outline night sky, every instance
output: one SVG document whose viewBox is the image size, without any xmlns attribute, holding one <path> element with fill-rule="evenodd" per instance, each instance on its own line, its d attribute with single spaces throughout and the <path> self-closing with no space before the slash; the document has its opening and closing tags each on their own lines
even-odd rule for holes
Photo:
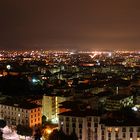
<svg viewBox="0 0 140 140">
<path fill-rule="evenodd" d="M 87 50 L 92 49 L 92 50 L 123 49 L 140 50 L 140 0 L 1 0 L 0 3 L 0 49 L 8 49 L 12 50 L 19 49 L 60 49 L 80 49 Z"/>
</svg>

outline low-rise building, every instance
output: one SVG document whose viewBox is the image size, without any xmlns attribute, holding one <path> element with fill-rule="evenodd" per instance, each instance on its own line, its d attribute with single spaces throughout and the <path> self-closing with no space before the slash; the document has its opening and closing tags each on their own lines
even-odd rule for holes
<svg viewBox="0 0 140 140">
<path fill-rule="evenodd" d="M 75 132 L 78 138 L 78 140 L 140 140 L 140 120 L 132 117 L 133 118 L 122 118 L 120 119 L 116 118 L 114 119 L 110 118 L 110 114 L 107 114 L 107 118 L 105 120 L 104 117 L 97 111 L 90 110 L 86 110 L 84 111 L 72 111 L 66 112 L 59 114 L 59 129 L 63 130 L 63 131 L 66 135 L 70 135 L 71 133 Z"/>
<path fill-rule="evenodd" d="M 60 113 L 59 110 L 59 103 L 69 100 L 73 97 L 71 96 L 65 96 L 49 95 L 45 95 L 43 96 L 42 107 L 42 113 L 47 119 L 48 120 L 53 121 L 51 122 L 57 123 L 58 121 L 58 114 Z"/>
<path fill-rule="evenodd" d="M 16 103 L 14 104 L 8 101 L 0 103 L 0 118 L 5 120 L 7 123 L 7 125 L 16 125 L 16 126 L 20 124 L 21 125 L 23 125 L 31 127 L 37 126 L 42 124 L 42 107 L 38 105 L 29 103 L 24 103 L 16 104 Z"/>
<path fill-rule="evenodd" d="M 119 95 L 115 95 L 108 98 L 107 97 L 106 103 L 106 107 L 105 105 L 106 110 L 110 110 L 111 111 L 115 110 L 119 110 L 123 107 L 129 106 L 133 106 L 133 95 L 129 95 L 121 94 Z"/>
<path fill-rule="evenodd" d="M 99 123 L 100 119 L 99 121 L 99 114 L 98 116 L 97 112 L 91 112 L 90 110 L 85 112 L 81 111 L 74 112 L 72 111 L 66 112 L 59 114 L 59 128 L 62 129 L 65 134 L 69 135 L 73 132 L 75 132 L 78 138 L 78 140 L 90 140 L 94 138 L 96 132 L 96 137 L 100 136 L 98 129 L 100 128 Z M 92 127 L 92 131 L 91 129 L 90 127 Z"/>
</svg>

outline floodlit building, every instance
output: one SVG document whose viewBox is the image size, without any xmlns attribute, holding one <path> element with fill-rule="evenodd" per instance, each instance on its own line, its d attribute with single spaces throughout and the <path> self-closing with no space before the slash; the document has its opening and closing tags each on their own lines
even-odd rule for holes
<svg viewBox="0 0 140 140">
<path fill-rule="evenodd" d="M 59 122 L 58 121 L 58 114 L 60 113 L 59 110 L 59 103 L 66 101 L 71 99 L 71 96 L 63 96 L 49 95 L 48 96 L 46 95 L 43 96 L 42 107 L 42 113 L 45 117 L 46 115 L 47 120 L 49 120 L 55 123 Z"/>
<path fill-rule="evenodd" d="M 74 112 L 72 111 L 66 112 L 59 114 L 59 129 L 63 130 L 63 132 L 68 135 L 69 135 L 74 131 L 76 134 L 78 138 L 78 140 L 140 140 L 140 121 L 138 120 L 133 120 L 133 118 L 130 119 L 132 120 L 122 119 L 116 119 L 112 121 L 112 119 L 108 117 L 108 119 L 104 120 L 103 121 L 101 115 L 97 112 L 91 111 L 89 110 L 84 112 L 80 111 Z"/>
<path fill-rule="evenodd" d="M 115 95 L 108 98 L 107 97 L 106 103 L 106 107 L 105 105 L 106 110 L 110 110 L 111 111 L 116 110 L 120 110 L 122 107 L 133 106 L 134 101 L 133 103 L 134 98 L 133 100 L 133 95 L 124 95 L 126 94 L 122 95 L 123 94 L 119 95 Z"/>
<path fill-rule="evenodd" d="M 42 107 L 35 104 L 28 103 L 18 104 L 12 104 L 9 102 L 3 102 L 5 103 L 0 103 L 0 118 L 5 120 L 6 121 L 8 125 L 16 125 L 16 126 L 20 124 L 21 125 L 23 125 L 31 127 L 37 126 L 42 124 Z"/>
<path fill-rule="evenodd" d="M 59 114 L 59 128 L 63 130 L 65 134 L 69 135 L 73 132 L 75 132 L 78 138 L 78 140 L 91 140 L 96 137 L 97 139 L 101 139 L 100 128 L 101 130 L 101 125 L 98 123 L 100 122 L 100 118 L 98 112 L 92 112 L 89 110 L 87 111 L 79 111 L 75 112 L 72 111 L 66 112 Z"/>
</svg>

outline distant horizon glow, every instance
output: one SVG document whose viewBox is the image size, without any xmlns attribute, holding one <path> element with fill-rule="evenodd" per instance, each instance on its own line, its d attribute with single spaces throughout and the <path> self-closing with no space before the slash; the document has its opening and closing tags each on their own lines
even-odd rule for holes
<svg viewBox="0 0 140 140">
<path fill-rule="evenodd" d="M 99 1 L 98 0 L 92 1 L 78 1 L 72 0 L 68 1 L 64 0 L 58 1 L 51 1 L 47 0 L 42 2 L 33 0 L 27 1 L 23 1 L 15 0 L 7 2 L 8 1 L 1 1 L 0 8 L 0 15 L 1 19 L 0 26 L 1 30 L 0 37 L 0 50 L 38 50 L 43 49 L 50 50 L 84 50 L 84 51 L 88 50 L 92 51 L 93 50 L 139 50 L 140 46 L 140 11 L 139 4 L 140 6 L 140 1 L 125 0 L 111 1 L 113 0 Z"/>
</svg>

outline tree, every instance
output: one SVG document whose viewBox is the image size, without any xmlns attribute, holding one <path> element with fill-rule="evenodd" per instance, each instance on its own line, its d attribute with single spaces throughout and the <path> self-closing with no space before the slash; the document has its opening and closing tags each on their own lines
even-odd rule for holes
<svg viewBox="0 0 140 140">
<path fill-rule="evenodd" d="M 2 134 L 3 134 L 1 130 L 0 131 L 0 140 L 4 139 L 2 138 Z"/>
<path fill-rule="evenodd" d="M 57 130 L 57 129 L 53 131 L 49 136 L 49 140 L 66 140 L 67 138 L 67 137 L 63 132 L 62 130 Z"/>
<path fill-rule="evenodd" d="M 32 129 L 31 128 L 26 126 L 18 125 L 17 128 L 17 134 L 22 135 L 24 135 L 25 136 L 25 140 L 27 135 L 28 136 L 32 136 Z"/>
<path fill-rule="evenodd" d="M 2 120 L 0 120 L 0 128 L 4 128 L 6 125 L 6 121 Z"/>
<path fill-rule="evenodd" d="M 35 131 L 34 138 L 35 136 L 35 140 L 42 140 L 40 139 L 42 135 L 41 136 L 41 131 L 38 127 Z"/>
<path fill-rule="evenodd" d="M 0 120 L 0 128 L 1 128 L 5 128 L 4 127 L 6 126 L 6 121 L 2 120 Z M 2 129 L 0 129 L 0 140 L 2 140 L 2 134 L 3 134 L 1 130 Z"/>
<path fill-rule="evenodd" d="M 46 122 L 47 119 L 45 115 L 43 115 L 42 118 L 42 125 L 45 126 Z"/>
<path fill-rule="evenodd" d="M 74 130 L 70 135 L 69 138 L 69 140 L 78 140 L 78 138 Z"/>
</svg>

